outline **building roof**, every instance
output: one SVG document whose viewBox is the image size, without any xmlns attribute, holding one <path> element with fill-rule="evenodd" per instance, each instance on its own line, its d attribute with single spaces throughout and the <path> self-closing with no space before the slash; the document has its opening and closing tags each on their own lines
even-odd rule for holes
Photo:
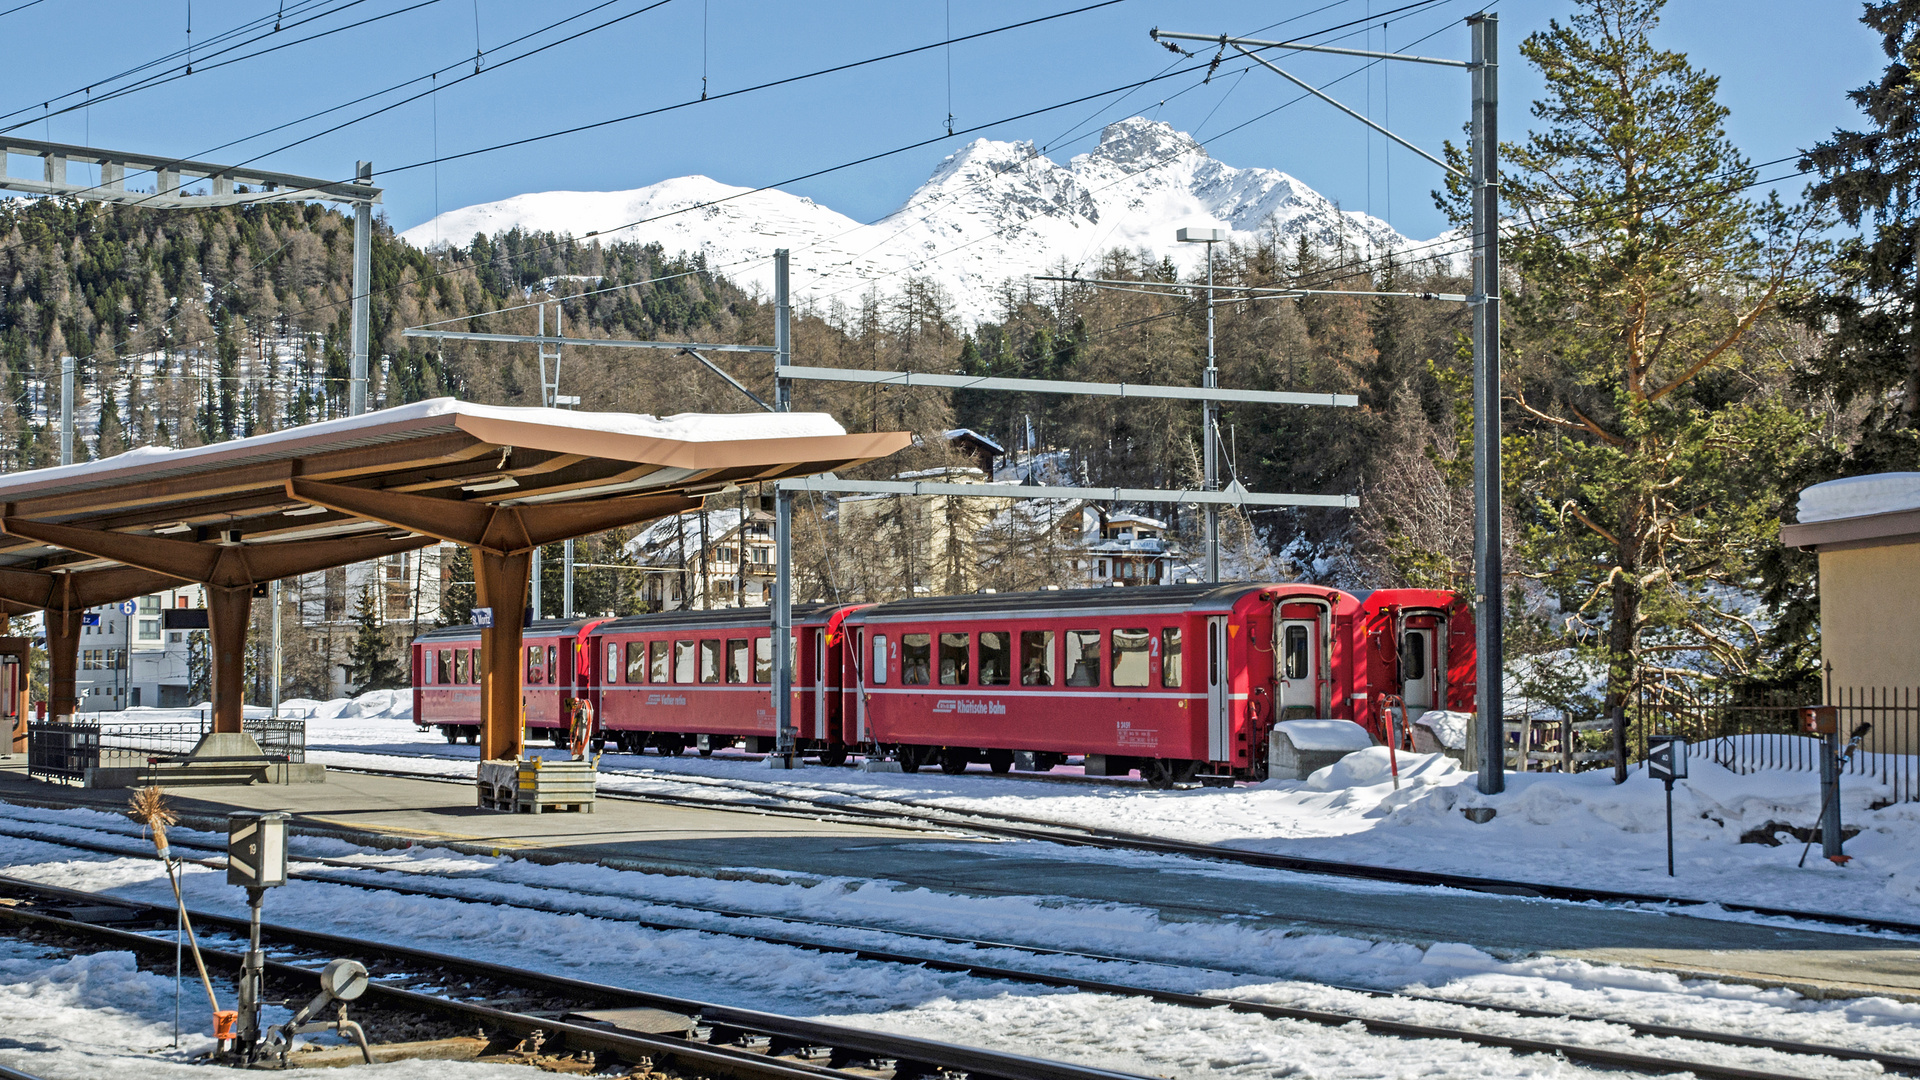
<svg viewBox="0 0 1920 1080">
<path fill-rule="evenodd" d="M 1891 472 L 1844 478 L 1808 487 L 1801 492 L 1797 524 L 1782 525 L 1781 540 L 1787 547 L 1833 549 L 1920 542 L 1920 472 Z"/>
<path fill-rule="evenodd" d="M 982 445 L 998 454 L 1006 454 L 1004 448 L 991 438 L 971 429 L 963 428 L 958 428 L 945 431 L 944 436 L 950 440 L 969 439 Z"/>
</svg>

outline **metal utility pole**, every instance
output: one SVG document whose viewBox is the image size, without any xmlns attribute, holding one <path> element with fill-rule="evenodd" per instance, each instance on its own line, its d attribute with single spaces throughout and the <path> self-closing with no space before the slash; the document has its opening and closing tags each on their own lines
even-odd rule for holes
<svg viewBox="0 0 1920 1080">
<path fill-rule="evenodd" d="M 270 602 L 272 610 L 271 629 L 271 716 L 277 720 L 283 685 L 282 621 L 281 602 L 282 580 L 276 579 L 270 585 Z"/>
<path fill-rule="evenodd" d="M 348 410 L 350 415 L 356 416 L 368 411 L 368 367 L 372 221 L 371 202 L 362 200 L 355 203 L 351 323 L 351 366 Z M 371 183 L 373 166 L 367 161 L 358 161 L 356 169 L 356 181 L 364 186 Z"/>
<path fill-rule="evenodd" d="M 1472 306 L 1475 534 L 1476 708 L 1478 731 L 1472 750 L 1478 759 L 1478 788 L 1487 795 L 1504 790 L 1503 642 L 1500 447 L 1500 285 L 1497 244 L 1499 216 L 1497 15 L 1484 12 L 1467 17 L 1472 39 L 1470 61 L 1292 42 L 1152 30 L 1155 41 L 1177 40 L 1229 46 L 1373 130 L 1466 181 L 1471 189 L 1472 289 L 1466 301 Z M 1468 69 L 1472 86 L 1470 163 L 1465 173 L 1256 53 L 1274 48 Z"/>
<path fill-rule="evenodd" d="M 769 760 L 770 767 L 791 769 L 798 765 L 792 700 L 791 535 L 793 491 L 776 489 L 775 523 L 776 577 L 771 605 L 773 657 L 772 681 L 777 733 L 775 753 Z M 774 254 L 775 330 L 775 372 L 790 366 L 791 357 L 788 249 L 777 249 Z M 791 379 L 775 377 L 775 412 L 784 413 L 791 411 Z"/>
<path fill-rule="evenodd" d="M 61 387 L 60 465 L 71 465 L 73 461 L 74 426 L 73 406 L 75 367 L 75 357 L 63 356 L 61 360 Z"/>
<path fill-rule="evenodd" d="M 1207 360 L 1202 386 L 1210 390 L 1218 387 L 1215 340 L 1214 245 L 1229 238 L 1226 230 L 1181 228 L 1176 235 L 1180 242 L 1206 244 L 1207 306 Z M 1209 398 L 1203 401 L 1203 491 L 1219 491 L 1216 402 Z M 1217 584 L 1220 579 L 1219 536 L 1219 505 L 1209 502 L 1205 508 L 1206 581 Z"/>
<path fill-rule="evenodd" d="M 1499 203 L 1497 52 L 1498 15 L 1482 12 L 1469 18 L 1472 34 L 1471 196 L 1474 387 L 1474 522 L 1477 715 L 1479 719 L 1478 789 L 1487 795 L 1504 790 L 1505 740 L 1503 685 L 1503 621 L 1501 437 L 1500 290 L 1498 241 Z"/>
</svg>

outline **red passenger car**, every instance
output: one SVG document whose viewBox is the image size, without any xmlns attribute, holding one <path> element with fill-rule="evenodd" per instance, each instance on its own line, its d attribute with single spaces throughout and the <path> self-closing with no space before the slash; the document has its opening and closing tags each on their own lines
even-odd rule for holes
<svg viewBox="0 0 1920 1080">
<path fill-rule="evenodd" d="M 411 647 L 415 724 L 423 728 L 438 728 L 449 744 L 464 737 L 468 743 L 478 742 L 480 706 L 480 628 L 457 626 L 432 631 L 416 639 Z M 544 734 L 557 746 L 565 744 L 570 722 L 563 709 L 564 699 L 578 696 L 594 701 L 593 674 L 582 665 L 591 630 L 605 620 L 538 620 L 523 631 L 522 698 L 529 739 Z"/>
<path fill-rule="evenodd" d="M 1360 596 L 1318 585 L 1243 583 L 1080 590 L 917 599 L 874 605 L 813 605 L 793 610 L 794 714 L 799 750 L 836 765 L 853 753 L 890 757 L 908 771 L 935 764 L 952 773 L 982 761 L 994 771 L 1047 769 L 1081 756 L 1090 775 L 1140 774 L 1162 785 L 1204 776 L 1263 778 L 1272 725 L 1298 718 L 1344 718 L 1361 723 L 1380 741 L 1406 737 L 1405 722 L 1433 707 L 1471 711 L 1474 695 L 1474 627 L 1466 603 L 1452 593 L 1410 589 L 1380 590 Z M 563 698 L 584 697 L 596 708 L 599 745 L 674 755 L 735 745 L 770 752 L 776 739 L 769 615 L 764 607 L 536 624 L 526 632 L 525 701 L 530 733 L 546 728 L 558 744 L 565 736 Z M 461 627 L 424 634 L 414 645 L 415 721 L 453 739 L 478 733 L 478 629 Z"/>
</svg>

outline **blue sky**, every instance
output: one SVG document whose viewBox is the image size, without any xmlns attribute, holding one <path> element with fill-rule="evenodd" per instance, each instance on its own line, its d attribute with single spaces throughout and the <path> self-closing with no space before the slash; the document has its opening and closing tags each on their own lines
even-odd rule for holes
<svg viewBox="0 0 1920 1080">
<path fill-rule="evenodd" d="M 392 170 L 447 154 L 679 102 L 725 91 L 949 38 L 1078 7 L 1092 0 L 926 0 L 666 0 L 621 0 L 519 47 L 503 42 L 604 0 L 247 0 L 193 0 L 191 14 L 201 70 L 158 87 L 42 119 L 46 111 L 88 99 L 55 97 L 95 83 L 187 45 L 188 0 L 44 0 L 0 19 L 9 48 L 0 72 L 0 108 L 18 136 L 238 162 L 344 179 L 357 158 L 373 159 L 391 220 L 402 229 L 456 207 L 530 191 L 625 189 L 695 172 L 740 185 L 762 185 L 928 139 L 931 143 L 787 187 L 864 221 L 893 210 L 944 156 L 974 137 L 1034 141 L 1059 162 L 1092 147 L 1103 123 L 1134 114 L 1155 116 L 1196 135 L 1226 164 L 1283 168 L 1348 208 L 1370 210 L 1417 239 L 1445 228 L 1429 197 L 1436 169 L 1311 99 L 1262 115 L 1300 95 L 1272 73 L 1227 64 L 1209 85 L 1194 73 L 1007 123 L 994 121 L 1160 74 L 1178 59 L 1149 40 L 1148 28 L 1286 36 L 1333 27 L 1400 6 L 1406 0 L 1139 0 L 808 81 L 431 167 Z M 1855 3 L 1838 0 L 1674 0 L 1656 38 L 1720 77 L 1733 137 L 1755 163 L 1787 156 L 1858 117 L 1843 93 L 1875 78 L 1884 60 Z M 1429 149 L 1459 136 L 1469 97 L 1464 72 L 1296 54 L 1281 65 L 1332 92 Z M 209 71 L 206 42 L 218 32 L 282 10 L 333 12 L 261 45 L 387 13 L 387 19 Z M 1561 0 L 1502 0 L 1503 135 L 1519 136 L 1540 82 L 1514 52 L 1521 38 L 1571 9 Z M 1464 58 L 1470 0 L 1452 0 L 1405 13 L 1341 45 L 1406 48 Z M 222 144 L 450 65 L 448 73 L 363 105 L 219 150 Z M 284 151 L 279 147 L 375 107 L 439 85 L 446 89 Z M 515 63 L 513 53 L 628 14 L 618 23 Z M 982 132 L 944 137 L 950 109 L 958 130 L 989 124 Z M 481 75 L 472 76 L 475 44 L 489 52 Z"/>
</svg>

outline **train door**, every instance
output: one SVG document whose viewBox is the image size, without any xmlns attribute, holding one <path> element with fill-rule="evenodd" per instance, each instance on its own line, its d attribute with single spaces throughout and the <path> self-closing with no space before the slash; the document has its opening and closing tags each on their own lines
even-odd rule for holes
<svg viewBox="0 0 1920 1080">
<path fill-rule="evenodd" d="M 827 723 L 828 714 L 827 701 L 827 639 L 829 635 L 824 625 L 813 632 L 814 650 L 813 678 L 814 682 L 813 733 L 812 737 L 823 740 L 831 741 Z"/>
<path fill-rule="evenodd" d="M 1323 716 L 1328 706 L 1322 703 L 1323 663 L 1322 621 L 1316 608 L 1303 604 L 1283 605 L 1280 619 L 1276 621 L 1276 721 Z"/>
<path fill-rule="evenodd" d="M 1230 694 L 1227 677 L 1226 650 L 1226 616 L 1208 617 L 1206 635 L 1206 674 L 1209 760 L 1217 762 L 1231 760 Z"/>
<path fill-rule="evenodd" d="M 1408 711 L 1408 718 L 1414 718 L 1426 711 L 1443 707 L 1446 664 L 1444 620 L 1431 615 L 1414 615 L 1406 618 L 1399 638 L 1398 661 L 1402 700 Z"/>
</svg>

